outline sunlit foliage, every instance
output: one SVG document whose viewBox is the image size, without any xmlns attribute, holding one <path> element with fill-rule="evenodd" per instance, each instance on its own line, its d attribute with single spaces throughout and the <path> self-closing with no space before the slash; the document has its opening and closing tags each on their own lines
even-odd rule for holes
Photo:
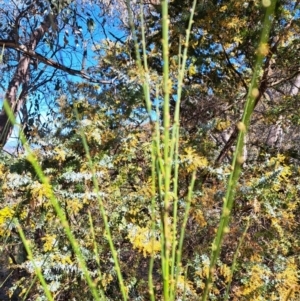
<svg viewBox="0 0 300 301">
<path fill-rule="evenodd" d="M 149 32 L 147 47 L 152 105 L 150 118 L 146 113 L 141 83 L 144 75 L 134 60 L 134 48 L 129 37 L 124 43 L 108 38 L 104 40 L 102 56 L 94 70 L 116 79 L 113 85 L 105 87 L 84 82 L 76 83 L 68 82 L 53 108 L 55 121 L 46 133 L 39 124 L 31 124 L 30 145 L 50 184 L 43 184 L 28 159 L 28 154 L 21 145 L 16 156 L 2 155 L 0 163 L 0 232 L 2 273 L 10 280 L 0 279 L 7 294 L 28 300 L 46 300 L 45 293 L 36 277 L 33 262 L 40 268 L 55 300 L 92 300 L 93 296 L 83 275 L 83 271 L 50 200 L 52 190 L 79 245 L 96 289 L 103 292 L 104 300 L 121 300 L 122 296 L 104 222 L 101 216 L 94 183 L 95 178 L 99 184 L 99 194 L 103 203 L 122 272 L 129 300 L 149 300 L 148 273 L 151 255 L 154 259 L 152 275 L 156 300 L 162 300 L 163 293 L 161 259 L 162 243 L 162 197 L 165 191 L 153 196 L 151 170 L 151 149 L 155 131 L 163 138 L 162 115 L 162 66 L 159 10 L 156 4 L 146 3 L 145 14 Z M 295 1 L 277 1 L 275 18 L 271 29 L 270 46 L 278 45 L 270 53 L 264 48 L 267 57 L 262 67 L 257 102 L 253 117 L 253 124 L 247 136 L 245 153 L 240 180 L 235 190 L 235 200 L 229 227 L 226 232 L 222 250 L 213 273 L 213 282 L 208 300 L 225 300 L 227 291 L 230 300 L 252 301 L 257 300 L 299 300 L 300 238 L 299 96 L 292 94 L 290 89 L 299 70 L 294 66 L 298 62 L 299 12 Z M 219 224 L 229 177 L 232 170 L 231 161 L 234 144 L 228 145 L 229 138 L 234 136 L 235 126 L 240 119 L 253 67 L 261 26 L 263 8 L 260 1 L 200 1 L 197 7 L 188 50 L 187 71 L 182 93 L 178 155 L 178 233 L 183 220 L 192 172 L 196 177 L 187 224 L 175 300 L 200 300 L 209 271 L 212 243 Z M 183 43 L 190 2 L 175 0 L 170 3 L 170 68 L 171 88 L 170 115 L 175 115 L 177 81 L 176 76 L 181 58 L 177 54 Z M 33 261 L 29 260 L 16 227 L 16 218 L 20 223 L 33 254 Z M 281 139 L 272 144 L 268 139 L 275 126 L 281 127 Z M 82 141 L 82 132 L 86 138 L 94 168 L 93 174 Z M 173 236 L 173 218 L 170 214 L 164 234 Z M 217 159 L 222 150 L 227 150 L 221 161 Z M 156 129 L 153 121 L 158 121 Z M 155 204 L 150 203 L 154 196 Z"/>
</svg>

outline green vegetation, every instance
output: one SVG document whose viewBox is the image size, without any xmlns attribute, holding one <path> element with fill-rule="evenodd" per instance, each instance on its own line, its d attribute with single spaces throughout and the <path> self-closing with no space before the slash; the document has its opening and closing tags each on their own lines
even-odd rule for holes
<svg viewBox="0 0 300 301">
<path fill-rule="evenodd" d="M 52 1 L 46 13 L 42 12 L 39 1 L 29 1 L 19 6 L 11 4 L 11 12 L 0 5 L 0 13 L 8 18 L 15 9 L 20 13 L 13 18 L 19 34 L 18 41 L 12 41 L 8 33 L 3 33 L 1 59 L 5 71 L 21 76 L 21 80 L 4 72 L 5 98 L 0 118 L 1 144 L 5 145 L 11 135 L 12 125 L 19 128 L 18 141 L 12 154 L 2 150 L 0 160 L 0 245 L 1 249 L 0 296 L 3 300 L 160 300 L 168 301 L 192 300 L 252 300 L 300 300 L 300 196 L 299 191 L 300 169 L 299 129 L 300 123 L 299 91 L 300 85 L 299 53 L 300 1 L 270 0 L 233 1 L 165 1 L 135 2 L 128 0 L 113 2 L 99 1 Z M 72 43 L 78 44 L 82 60 L 80 70 L 73 68 Z M 104 26 L 105 22 L 119 24 L 115 33 Z M 81 81 L 62 76 L 63 72 L 83 77 Z M 17 83 L 21 91 L 18 99 L 12 86 Z M 39 41 L 34 34 L 46 28 Z M 64 53 L 63 59 L 57 60 L 55 53 Z M 41 122 L 41 113 L 51 117 Z M 51 96 L 45 97 L 44 91 L 51 91 Z M 34 28 L 31 22 L 35 17 L 37 21 Z M 26 33 L 31 39 L 25 43 Z M 104 35 L 98 36 L 101 27 Z"/>
</svg>

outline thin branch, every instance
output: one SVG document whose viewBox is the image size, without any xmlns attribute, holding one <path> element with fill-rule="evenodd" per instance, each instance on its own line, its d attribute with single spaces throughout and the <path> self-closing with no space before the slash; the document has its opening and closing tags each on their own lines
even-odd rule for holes
<svg viewBox="0 0 300 301">
<path fill-rule="evenodd" d="M 299 70 L 288 77 L 283 79 L 277 80 L 279 81 L 274 82 L 270 85 L 268 86 L 270 87 L 274 87 L 280 84 L 288 81 L 294 78 L 298 75 L 300 74 L 300 70 Z"/>
<path fill-rule="evenodd" d="M 242 74 L 236 69 L 235 68 L 231 62 L 229 57 L 222 43 L 220 43 L 227 62 L 229 66 L 237 75 L 241 81 L 243 86 L 244 86 L 246 92 L 248 91 L 248 87 L 246 83 L 243 78 Z M 220 39 L 221 41 L 221 38 Z"/>
<path fill-rule="evenodd" d="M 123 38 L 119 38 L 110 31 L 109 32 L 109 33 L 112 37 L 116 39 L 116 41 L 122 43 L 124 46 L 125 44 L 125 42 L 121 40 Z"/>
<path fill-rule="evenodd" d="M 18 44 L 13 41 L 9 40 L 0 40 L 0 46 L 17 50 L 18 51 L 33 58 L 37 59 L 45 64 L 54 68 L 59 69 L 68 73 L 75 76 L 79 76 L 93 83 L 110 84 L 112 84 L 116 78 L 109 80 L 101 80 L 93 78 L 81 70 L 78 70 L 67 67 L 51 59 L 49 59 L 39 54 L 33 50 L 27 49 L 29 48 L 24 45 Z"/>
</svg>

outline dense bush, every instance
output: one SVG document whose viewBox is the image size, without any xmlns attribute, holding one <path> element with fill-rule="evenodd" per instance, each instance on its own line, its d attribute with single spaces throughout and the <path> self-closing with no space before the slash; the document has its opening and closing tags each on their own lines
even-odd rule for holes
<svg viewBox="0 0 300 301">
<path fill-rule="evenodd" d="M 263 22 L 261 1 L 239 2 L 235 1 L 206 1 L 191 9 L 195 22 L 189 21 L 186 12 L 191 3 L 176 0 L 169 4 L 171 24 L 167 22 L 166 1 L 161 12 L 155 3 L 146 4 L 145 19 L 132 19 L 132 15 L 118 16 L 132 28 L 131 42 L 113 42 L 108 39 L 98 67 L 111 78 L 117 78 L 113 85 L 100 89 L 98 85 L 74 82 L 58 88 L 60 92 L 52 109 L 56 122 L 46 127 L 38 122 L 32 122 L 24 135 L 20 132 L 21 139 L 14 156 L 2 151 L 0 161 L 0 225 L 1 257 L 0 289 L 4 292 L 3 299 L 10 297 L 16 300 L 200 300 L 299 300 L 300 241 L 299 144 L 299 122 L 298 95 L 291 92 L 295 58 L 295 28 L 299 28 L 297 10 L 286 1 L 262 1 L 267 11 Z M 151 28 L 148 41 L 132 27 L 147 30 L 144 20 Z M 168 33 L 172 43 L 158 37 L 154 28 Z M 190 41 L 178 43 L 186 26 Z M 134 45 L 145 49 L 136 53 L 137 59 L 133 61 Z M 179 58 L 174 51 L 183 47 L 183 55 Z M 158 21 L 160 14 L 164 15 L 162 26 Z M 277 65 L 273 64 L 276 54 L 280 59 Z M 88 18 L 88 26 L 93 27 L 93 20 Z M 141 63 L 147 55 L 149 64 Z M 254 125 L 249 128 L 251 114 Z M 222 27 L 228 34 L 219 33 Z M 218 26 L 212 26 L 212 17 Z M 137 14 L 140 8 L 133 6 Z M 287 59 L 281 59 L 285 52 Z"/>
</svg>

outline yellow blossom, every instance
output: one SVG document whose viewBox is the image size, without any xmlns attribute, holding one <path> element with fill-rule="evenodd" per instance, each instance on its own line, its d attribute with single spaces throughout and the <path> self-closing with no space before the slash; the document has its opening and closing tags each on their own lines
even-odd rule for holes
<svg viewBox="0 0 300 301">
<path fill-rule="evenodd" d="M 59 161 L 65 161 L 66 156 L 66 152 L 62 149 L 59 147 L 55 147 L 54 152 L 55 150 L 56 154 L 55 159 Z"/>
<path fill-rule="evenodd" d="M 225 283 L 229 283 L 227 282 L 231 281 L 232 276 L 231 273 L 230 266 L 229 268 L 226 264 L 222 264 L 220 268 L 220 273 L 225 279 Z"/>
<path fill-rule="evenodd" d="M 258 290 L 264 285 L 264 281 L 263 278 L 267 276 L 270 273 L 264 269 L 259 265 L 255 264 L 251 269 L 250 273 L 251 275 L 250 279 L 249 280 L 244 287 L 242 293 L 243 296 L 247 296 L 251 294 L 252 294 Z"/>
<path fill-rule="evenodd" d="M 133 226 L 129 231 L 128 237 L 134 248 L 135 248 L 140 252 L 142 252 L 144 257 L 148 255 L 154 254 L 158 253 L 161 249 L 161 245 L 160 240 L 155 239 L 151 234 L 151 230 L 146 227 Z"/>
<path fill-rule="evenodd" d="M 207 224 L 207 223 L 204 216 L 202 211 L 200 209 L 196 210 L 193 214 L 193 217 L 196 221 L 201 227 L 205 227 Z"/>
<path fill-rule="evenodd" d="M 111 274 L 106 273 L 105 272 L 102 276 L 101 282 L 102 286 L 104 289 L 105 291 L 107 287 L 111 282 L 112 282 L 113 278 Z"/>
<path fill-rule="evenodd" d="M 0 236 L 1 236 L 5 233 L 6 227 L 6 222 L 12 218 L 14 214 L 14 210 L 11 208 L 7 206 L 0 210 Z"/>
<path fill-rule="evenodd" d="M 42 238 L 42 239 L 44 242 L 43 249 L 45 252 L 50 251 L 52 250 L 54 245 L 56 241 L 56 235 L 47 235 Z"/>
<path fill-rule="evenodd" d="M 227 9 L 227 7 L 228 6 L 225 5 L 221 6 L 222 7 L 218 10 L 221 12 L 225 12 Z"/>
<path fill-rule="evenodd" d="M 82 201 L 78 200 L 79 199 L 76 199 L 72 200 L 67 200 L 67 206 L 70 211 L 74 214 L 78 214 L 80 210 L 81 210 L 83 206 Z"/>
</svg>

